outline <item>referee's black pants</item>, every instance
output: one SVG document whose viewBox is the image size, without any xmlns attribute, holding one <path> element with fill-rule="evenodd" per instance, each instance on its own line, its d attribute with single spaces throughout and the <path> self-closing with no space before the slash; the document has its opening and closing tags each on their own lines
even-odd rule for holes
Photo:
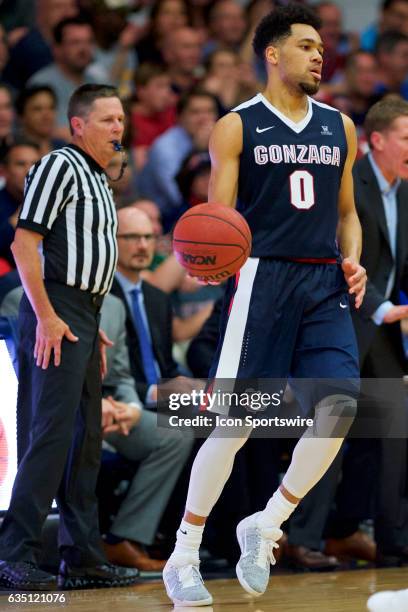
<svg viewBox="0 0 408 612">
<path fill-rule="evenodd" d="M 36 561 L 36 554 L 40 548 L 42 527 L 55 497 L 60 512 L 59 541 L 61 556 L 72 566 L 94 566 L 106 561 L 101 548 L 95 490 L 101 455 L 101 387 L 99 342 L 98 338 L 99 312 L 102 299 L 93 297 L 90 293 L 60 284 L 46 282 L 47 293 L 57 314 L 79 339 L 76 343 L 63 339 L 60 366 L 55 368 L 53 358 L 47 369 L 37 368 L 33 355 L 37 324 L 36 317 L 26 296 L 22 298 L 19 315 L 19 379 L 17 411 L 19 465 L 13 488 L 10 505 L 0 529 L 0 559 L 10 561 Z"/>
</svg>

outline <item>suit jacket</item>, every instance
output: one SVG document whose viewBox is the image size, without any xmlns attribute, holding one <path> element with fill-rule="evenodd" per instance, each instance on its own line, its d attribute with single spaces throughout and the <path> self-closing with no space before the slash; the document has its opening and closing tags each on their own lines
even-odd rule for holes
<svg viewBox="0 0 408 612">
<path fill-rule="evenodd" d="M 172 311 L 170 299 L 167 294 L 143 280 L 142 287 L 145 308 L 151 335 L 154 354 L 160 369 L 162 378 L 173 378 L 179 374 L 177 365 L 172 356 Z M 135 380 L 138 393 L 144 403 L 148 388 L 143 367 L 138 335 L 133 323 L 133 319 L 124 293 L 119 283 L 115 278 L 111 292 L 122 300 L 125 306 L 126 316 L 127 342 L 132 376 Z"/>
<path fill-rule="evenodd" d="M 126 312 L 122 301 L 118 298 L 109 294 L 105 296 L 101 311 L 101 317 L 100 326 L 105 332 L 110 340 L 114 343 L 112 347 L 107 347 L 107 374 L 102 383 L 104 396 L 111 395 L 118 401 L 129 403 L 135 403 L 141 406 L 141 403 L 137 393 L 134 379 L 130 371 L 129 357 L 126 339 L 127 334 L 126 329 Z"/>
<path fill-rule="evenodd" d="M 356 208 L 362 225 L 363 245 L 361 263 L 367 269 L 368 280 L 366 294 L 362 305 L 358 311 L 354 310 L 353 317 L 360 353 L 360 359 L 363 364 L 378 333 L 388 334 L 396 357 L 402 368 L 406 370 L 406 361 L 403 349 L 400 323 L 377 326 L 370 317 L 384 301 L 388 281 L 394 261 L 391 249 L 384 208 L 380 189 L 369 159 L 365 156 L 355 164 L 353 171 Z M 408 182 L 402 181 L 397 193 L 397 221 L 396 272 L 395 283 L 389 299 L 398 305 L 400 289 L 407 291 L 408 287 Z M 401 372 L 397 371 L 394 376 L 400 376 Z M 382 358 L 387 361 L 387 353 Z"/>
</svg>

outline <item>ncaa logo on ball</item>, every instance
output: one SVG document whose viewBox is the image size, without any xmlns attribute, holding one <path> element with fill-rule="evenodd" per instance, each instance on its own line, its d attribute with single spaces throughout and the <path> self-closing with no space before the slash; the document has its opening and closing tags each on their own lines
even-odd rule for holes
<svg viewBox="0 0 408 612">
<path fill-rule="evenodd" d="M 196 255 L 189 253 L 182 252 L 182 256 L 185 263 L 192 264 L 200 266 L 200 265 L 205 266 L 211 265 L 215 265 L 217 259 L 216 255 L 204 255 L 198 254 Z"/>
</svg>

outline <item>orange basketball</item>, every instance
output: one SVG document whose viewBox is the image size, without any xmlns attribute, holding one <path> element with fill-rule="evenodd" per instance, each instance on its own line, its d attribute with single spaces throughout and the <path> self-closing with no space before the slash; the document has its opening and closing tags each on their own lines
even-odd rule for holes
<svg viewBox="0 0 408 612">
<path fill-rule="evenodd" d="M 235 274 L 243 265 L 250 254 L 252 238 L 249 226 L 241 214 L 234 209 L 223 205 L 211 203 L 204 203 L 193 207 L 181 216 L 173 230 L 173 250 L 178 261 L 188 272 L 192 276 L 202 278 L 209 281 L 221 281 Z"/>
</svg>

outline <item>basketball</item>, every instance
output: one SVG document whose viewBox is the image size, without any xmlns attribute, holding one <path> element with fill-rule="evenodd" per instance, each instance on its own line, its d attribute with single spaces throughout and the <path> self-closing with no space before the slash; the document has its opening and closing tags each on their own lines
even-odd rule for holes
<svg viewBox="0 0 408 612">
<path fill-rule="evenodd" d="M 174 228 L 173 235 L 173 250 L 178 261 L 188 272 L 190 276 L 202 278 L 207 281 L 222 281 L 235 274 L 243 265 L 250 254 L 252 238 L 250 229 L 246 221 L 239 212 L 227 206 L 213 203 L 205 203 L 194 206 L 181 216 Z"/>
</svg>

